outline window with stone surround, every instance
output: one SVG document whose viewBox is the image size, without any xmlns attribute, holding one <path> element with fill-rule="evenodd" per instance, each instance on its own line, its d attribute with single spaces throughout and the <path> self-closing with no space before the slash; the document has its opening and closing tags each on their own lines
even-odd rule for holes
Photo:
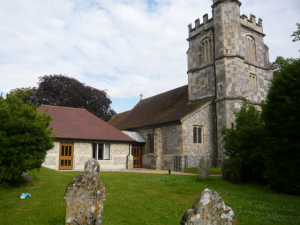
<svg viewBox="0 0 300 225">
<path fill-rule="evenodd" d="M 254 74 L 250 73 L 250 90 L 253 91 L 257 91 L 257 76 Z"/>
<path fill-rule="evenodd" d="M 203 127 L 201 126 L 193 126 L 193 143 L 203 143 Z"/>
<path fill-rule="evenodd" d="M 254 38 L 253 38 L 250 36 L 246 36 L 246 51 L 247 59 L 252 61 L 256 61 L 256 47 Z"/>
<path fill-rule="evenodd" d="M 93 152 L 91 153 L 93 154 L 92 157 L 98 160 L 110 160 L 110 144 L 108 143 L 92 143 Z"/>
<path fill-rule="evenodd" d="M 199 47 L 200 55 L 199 53 L 199 58 L 200 64 L 209 62 L 210 61 L 213 59 L 212 47 L 212 43 L 211 38 L 208 38 L 204 39 L 201 43 Z"/>
<path fill-rule="evenodd" d="M 154 134 L 148 134 L 147 137 L 147 149 L 148 153 L 152 153 L 153 155 L 154 151 Z"/>
</svg>

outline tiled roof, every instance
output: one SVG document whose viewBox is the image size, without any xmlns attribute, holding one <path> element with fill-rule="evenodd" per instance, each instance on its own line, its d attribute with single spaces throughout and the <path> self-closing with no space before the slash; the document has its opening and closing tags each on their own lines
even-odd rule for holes
<svg viewBox="0 0 300 225">
<path fill-rule="evenodd" d="M 188 85 L 183 86 L 164 93 L 142 100 L 131 110 L 119 114 L 115 114 L 108 123 L 114 126 L 121 130 L 140 127 L 173 122 L 178 122 L 185 116 L 204 105 L 211 100 L 206 100 L 199 102 L 193 102 L 189 103 L 188 98 Z"/>
<path fill-rule="evenodd" d="M 51 114 L 52 120 L 49 126 L 53 128 L 53 133 L 56 134 L 56 138 L 74 139 L 87 140 L 112 141 L 119 141 L 130 142 L 135 141 L 116 128 L 97 117 L 91 113 L 84 109 L 77 108 L 65 107 L 46 105 L 41 105 L 38 109 L 40 114 L 44 112 L 47 107 L 49 109 L 47 114 Z"/>
</svg>

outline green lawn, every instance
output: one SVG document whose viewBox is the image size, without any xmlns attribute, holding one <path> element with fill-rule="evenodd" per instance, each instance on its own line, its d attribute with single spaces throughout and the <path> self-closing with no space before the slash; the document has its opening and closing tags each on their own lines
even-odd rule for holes
<svg viewBox="0 0 300 225">
<path fill-rule="evenodd" d="M 251 224 L 255 225 L 266 224 L 290 225 L 295 224 L 300 224 L 300 196 L 296 196 L 276 193 L 270 190 L 264 188 L 264 186 L 251 184 L 233 184 L 222 180 L 221 177 L 212 177 L 207 181 L 197 181 L 197 176 L 145 174 L 135 173 L 113 172 L 101 172 L 101 178 L 105 185 L 107 193 L 107 200 L 104 205 L 104 225 L 113 224 L 155 224 L 178 225 L 184 212 L 191 207 L 195 199 L 205 188 L 209 188 L 218 192 L 223 198 L 226 204 L 233 208 L 240 224 Z M 34 176 L 34 181 L 30 184 L 15 188 L 10 189 L 0 190 L 0 224 L 23 224 L 54 224 L 64 224 L 65 210 L 66 205 L 63 199 L 65 190 L 68 184 L 78 172 L 59 172 L 43 168 L 39 172 L 35 171 L 28 173 Z M 22 200 L 19 197 L 21 193 L 29 193 L 33 196 Z"/>
<path fill-rule="evenodd" d="M 210 167 L 209 170 L 209 174 L 222 174 L 221 168 L 219 167 Z M 199 174 L 199 168 L 197 167 L 192 167 L 194 168 L 185 169 L 184 172 L 186 173 L 190 173 Z"/>
</svg>

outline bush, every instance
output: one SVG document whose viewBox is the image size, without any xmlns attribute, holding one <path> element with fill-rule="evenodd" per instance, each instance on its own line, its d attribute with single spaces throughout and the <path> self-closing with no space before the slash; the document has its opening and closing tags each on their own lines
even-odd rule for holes
<svg viewBox="0 0 300 225">
<path fill-rule="evenodd" d="M 4 187 L 11 183 L 21 174 L 27 170 L 31 170 L 36 168 L 40 168 L 45 158 L 47 151 L 53 147 L 52 133 L 52 129 L 48 129 L 51 120 L 51 116 L 46 114 L 40 115 L 37 110 L 37 105 L 23 103 L 24 98 L 28 97 L 30 90 L 28 90 L 18 95 L 14 92 L 8 93 L 5 99 L 1 95 L 0 98 L 0 181 Z"/>
<path fill-rule="evenodd" d="M 222 130 L 224 137 L 225 144 L 224 145 L 225 150 L 225 154 L 230 157 L 226 162 L 226 172 L 228 179 L 235 182 L 246 181 L 253 181 L 262 182 L 263 178 L 262 173 L 264 172 L 263 153 L 263 147 L 262 143 L 264 138 L 263 122 L 260 115 L 260 111 L 259 111 L 244 98 L 242 101 L 243 104 L 240 110 L 235 112 L 236 120 L 236 124 L 235 128 L 228 128 L 224 127 Z"/>
</svg>

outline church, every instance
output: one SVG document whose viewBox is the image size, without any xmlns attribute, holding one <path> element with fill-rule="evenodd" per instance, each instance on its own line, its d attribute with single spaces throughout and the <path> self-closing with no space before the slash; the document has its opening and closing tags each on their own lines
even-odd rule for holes
<svg viewBox="0 0 300 225">
<path fill-rule="evenodd" d="M 134 135 L 141 136 L 144 141 L 137 141 L 132 144 L 131 157 L 128 157 L 128 165 L 152 169 L 181 170 L 186 168 L 197 167 L 201 157 L 208 157 L 211 165 L 219 165 L 221 159 L 225 157 L 223 145 L 223 137 L 221 131 L 222 127 L 235 128 L 235 120 L 234 111 L 241 108 L 241 98 L 245 97 L 253 104 L 260 108 L 260 103 L 267 95 L 269 82 L 273 77 L 273 70 L 269 62 L 268 48 L 263 39 L 265 35 L 263 31 L 262 19 L 257 19 L 252 13 L 249 18 L 245 15 L 240 15 L 240 8 L 242 4 L 239 0 L 213 0 L 212 9 L 212 18 L 208 18 L 208 14 L 204 15 L 202 21 L 195 19 L 195 25 L 189 24 L 188 29 L 188 37 L 189 47 L 187 51 L 188 65 L 187 72 L 189 84 L 142 100 L 131 110 L 114 115 L 108 123 L 128 134 L 134 139 Z"/>
</svg>

